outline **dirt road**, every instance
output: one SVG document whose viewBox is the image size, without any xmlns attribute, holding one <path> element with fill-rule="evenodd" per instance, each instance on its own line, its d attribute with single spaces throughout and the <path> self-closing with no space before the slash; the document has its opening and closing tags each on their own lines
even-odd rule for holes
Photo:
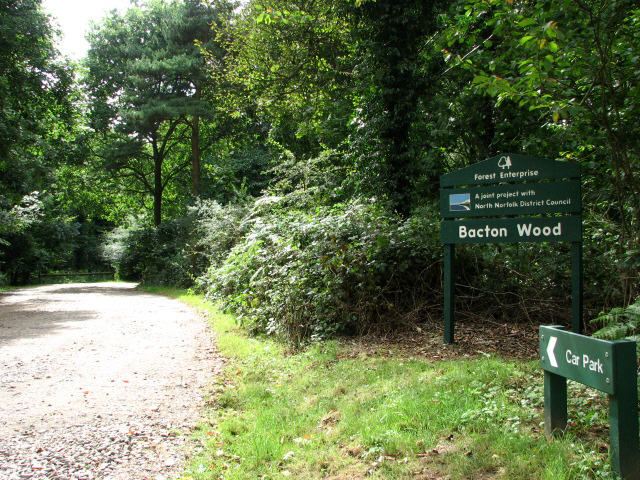
<svg viewBox="0 0 640 480">
<path fill-rule="evenodd" d="M 196 421 L 205 387 L 220 369 L 221 360 L 217 355 L 204 319 L 180 302 L 134 290 L 135 284 L 100 283 L 56 285 L 25 289 L 0 294 L 0 479 L 154 479 L 175 478 L 191 446 L 185 434 Z"/>
</svg>

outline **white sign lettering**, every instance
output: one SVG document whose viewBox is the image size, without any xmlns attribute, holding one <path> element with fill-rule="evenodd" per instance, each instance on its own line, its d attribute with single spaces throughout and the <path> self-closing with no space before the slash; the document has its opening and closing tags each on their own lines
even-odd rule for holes
<svg viewBox="0 0 640 480">
<path fill-rule="evenodd" d="M 503 227 L 497 228 L 493 228 L 488 225 L 478 228 L 473 228 L 463 225 L 458 226 L 458 234 L 459 238 L 502 238 L 500 237 L 506 238 L 508 234 L 507 228 Z"/>
<path fill-rule="evenodd" d="M 534 226 L 530 223 L 526 224 L 517 224 L 518 235 L 521 237 L 532 237 L 530 236 L 538 237 L 543 236 L 547 237 L 552 236 L 562 236 L 562 223 L 558 221 L 558 224 L 552 227 L 550 226 L 538 227 L 540 226 Z"/>
<path fill-rule="evenodd" d="M 582 354 L 582 356 L 573 352 L 568 348 L 565 353 L 565 358 L 568 364 L 583 368 L 596 373 L 604 374 L 603 368 L 603 364 L 599 358 L 593 359 L 587 354 Z M 553 361 L 551 366 L 557 367 L 557 365 L 553 365 Z"/>
<path fill-rule="evenodd" d="M 551 336 L 546 350 L 551 366 L 558 369 L 558 364 L 555 355 L 554 351 L 558 338 Z"/>
</svg>

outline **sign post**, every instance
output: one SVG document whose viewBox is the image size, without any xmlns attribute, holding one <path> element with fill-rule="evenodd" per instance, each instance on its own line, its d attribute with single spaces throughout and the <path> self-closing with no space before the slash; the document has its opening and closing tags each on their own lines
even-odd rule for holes
<svg viewBox="0 0 640 480">
<path fill-rule="evenodd" d="M 444 313 L 445 319 L 453 319 L 454 311 L 454 304 L 455 300 L 454 293 L 454 283 L 453 279 L 454 275 L 455 251 L 455 246 L 452 244 L 444 244 Z M 454 343 L 454 321 L 445 321 L 444 337 L 445 343 L 451 344 Z"/>
<path fill-rule="evenodd" d="M 571 255 L 572 287 L 572 331 L 578 333 L 582 333 L 583 309 L 583 249 L 582 240 L 572 242 Z"/>
<path fill-rule="evenodd" d="M 640 480 L 640 461 L 638 417 L 637 365 L 636 343 L 632 341 L 605 341 L 566 331 L 557 326 L 541 326 L 539 332 L 541 366 L 544 371 L 544 395 L 545 433 L 549 436 L 565 430 L 567 423 L 567 379 L 571 379 L 609 394 L 610 441 L 610 454 L 612 470 L 628 480 Z"/>
<path fill-rule="evenodd" d="M 466 243 L 531 242 L 564 241 L 572 243 L 572 330 L 579 333 L 582 329 L 582 232 L 580 171 L 577 164 L 537 158 L 516 154 L 502 154 L 451 173 L 440 176 L 441 241 L 444 246 L 444 343 L 454 343 L 454 276 L 455 244 Z"/>
</svg>

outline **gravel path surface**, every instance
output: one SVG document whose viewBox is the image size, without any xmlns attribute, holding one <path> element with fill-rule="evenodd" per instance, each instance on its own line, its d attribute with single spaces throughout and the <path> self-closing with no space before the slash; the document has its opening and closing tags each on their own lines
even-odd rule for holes
<svg viewBox="0 0 640 480">
<path fill-rule="evenodd" d="M 222 362 L 213 343 L 206 321 L 190 308 L 175 300 L 135 291 L 135 284 L 99 283 L 54 285 L 0 293 L 0 479 L 103 479 L 126 480 L 175 478 L 192 447 L 187 434 L 197 420 L 205 387 L 219 370 Z"/>
</svg>

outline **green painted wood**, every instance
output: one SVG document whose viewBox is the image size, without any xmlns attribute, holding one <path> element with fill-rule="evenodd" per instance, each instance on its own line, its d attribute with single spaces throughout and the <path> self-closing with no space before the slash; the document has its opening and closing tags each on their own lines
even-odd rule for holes
<svg viewBox="0 0 640 480">
<path fill-rule="evenodd" d="M 606 341 L 564 331 L 558 326 L 541 326 L 539 331 L 541 364 L 544 371 L 544 396 L 545 434 L 549 436 L 563 432 L 567 424 L 567 389 L 566 380 L 569 378 L 609 393 L 610 439 L 610 458 L 612 471 L 618 474 L 625 480 L 640 480 L 640 446 L 638 420 L 637 360 L 636 341 Z"/>
<path fill-rule="evenodd" d="M 571 251 L 571 266 L 572 300 L 572 331 L 575 333 L 582 333 L 583 327 L 583 247 L 582 242 L 581 221 L 579 225 L 580 230 L 578 238 L 573 241 Z"/>
<path fill-rule="evenodd" d="M 541 369 L 579 382 L 610 394 L 614 394 L 616 388 L 613 364 L 613 346 L 614 342 L 592 338 L 572 332 L 568 332 L 555 327 L 541 326 L 539 332 Z"/>
<path fill-rule="evenodd" d="M 561 435 L 565 430 L 567 426 L 567 378 L 545 371 L 544 372 L 544 408 L 545 430 L 546 436 Z"/>
<path fill-rule="evenodd" d="M 486 219 L 442 220 L 441 225 L 441 240 L 442 244 L 453 243 L 490 243 L 513 242 L 534 242 L 559 241 L 582 242 L 581 216 L 563 216 L 561 217 L 525 217 L 502 219 Z"/>
<path fill-rule="evenodd" d="M 455 299 L 454 294 L 454 273 L 455 251 L 455 245 L 451 244 L 446 244 L 444 247 L 444 330 L 444 342 L 448 344 L 454 344 L 454 330 L 455 326 L 454 321 L 455 310 L 454 303 Z"/>
<path fill-rule="evenodd" d="M 489 186 L 448 189 L 440 189 L 440 214 L 444 218 L 491 217 L 509 215 L 524 215 L 548 213 L 581 213 L 581 195 L 580 182 L 576 180 L 556 182 L 513 184 L 505 184 Z"/>
<path fill-rule="evenodd" d="M 470 185 L 493 184 L 503 182 L 537 181 L 545 179 L 576 178 L 580 176 L 579 166 L 575 163 L 564 162 L 534 157 L 518 154 L 505 153 L 450 173 L 440 176 L 440 187 L 449 187 L 459 185 Z"/>
<path fill-rule="evenodd" d="M 578 164 L 557 161 L 516 154 L 502 154 L 440 177 L 441 182 L 440 199 L 442 221 L 441 226 L 441 241 L 444 245 L 444 311 L 445 343 L 454 343 L 454 305 L 453 289 L 454 281 L 453 262 L 456 243 L 489 243 L 531 241 L 535 242 L 552 241 L 570 241 L 575 244 L 582 243 L 581 216 L 575 215 L 517 218 L 488 218 L 484 220 L 474 219 L 482 217 L 508 217 L 524 215 L 555 214 L 580 214 L 582 207 L 581 200 L 580 171 Z M 572 286 L 573 312 L 572 316 L 574 329 L 580 332 L 582 313 L 582 245 L 573 247 L 572 263 L 573 267 Z M 573 179 L 560 181 L 543 181 L 541 180 Z"/>
<path fill-rule="evenodd" d="M 637 362 L 636 343 L 632 341 L 618 341 L 613 344 L 614 372 L 614 381 L 617 386 L 615 394 L 609 398 L 610 420 L 610 458 L 612 470 L 620 475 L 626 480 L 640 480 L 640 451 L 639 442 L 638 409 L 637 374 L 636 368 Z"/>
</svg>

